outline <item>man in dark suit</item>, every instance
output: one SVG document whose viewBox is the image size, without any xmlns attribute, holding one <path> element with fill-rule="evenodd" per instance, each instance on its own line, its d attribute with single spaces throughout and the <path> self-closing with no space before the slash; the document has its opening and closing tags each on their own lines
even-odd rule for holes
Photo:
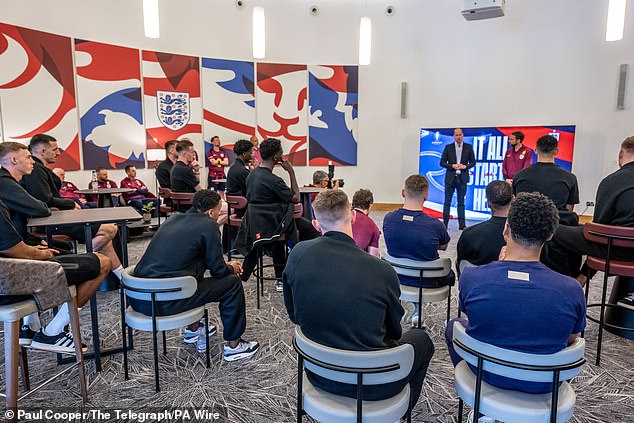
<svg viewBox="0 0 634 423">
<path fill-rule="evenodd" d="M 445 179 L 445 198 L 443 210 L 443 221 L 447 228 L 449 222 L 451 202 L 454 191 L 457 191 L 457 205 L 459 225 L 459 229 L 462 230 L 466 227 L 465 222 L 465 210 L 464 201 L 469 179 L 469 169 L 474 167 L 476 163 L 473 147 L 469 144 L 463 144 L 463 132 L 461 128 L 454 128 L 454 135 L 455 143 L 446 145 L 440 161 L 440 165 L 447 169 Z"/>
</svg>

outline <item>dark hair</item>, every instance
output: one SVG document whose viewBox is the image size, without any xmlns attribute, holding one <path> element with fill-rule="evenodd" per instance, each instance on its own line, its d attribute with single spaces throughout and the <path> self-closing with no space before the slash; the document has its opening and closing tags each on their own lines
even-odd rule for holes
<svg viewBox="0 0 634 423">
<path fill-rule="evenodd" d="M 204 213 L 218 206 L 220 202 L 221 198 L 218 192 L 212 190 L 206 189 L 201 189 L 196 192 L 193 197 L 192 202 L 192 207 L 199 212 Z"/>
<path fill-rule="evenodd" d="M 248 140 L 247 140 L 242 139 L 237 141 L 234 145 L 233 150 L 236 155 L 239 156 L 253 149 L 253 144 Z"/>
<path fill-rule="evenodd" d="M 318 194 L 313 202 L 313 207 L 315 218 L 323 229 L 327 230 L 331 228 L 337 223 L 342 221 L 350 217 L 350 204 L 347 195 L 341 190 L 329 190 L 331 189 L 322 191 Z"/>
<path fill-rule="evenodd" d="M 281 142 L 279 139 L 271 138 L 267 138 L 261 143 L 259 148 L 261 157 L 264 160 L 266 160 L 273 157 L 282 150 Z"/>
<path fill-rule="evenodd" d="M 512 134 L 515 138 L 521 142 L 523 141 L 525 137 L 524 133 L 520 131 L 515 131 L 517 132 L 513 132 Z"/>
<path fill-rule="evenodd" d="M 102 170 L 106 170 L 106 168 L 102 166 L 98 166 L 100 167 L 96 167 L 95 171 L 97 174 L 101 172 Z"/>
<path fill-rule="evenodd" d="M 136 166 L 132 165 L 126 165 L 124 169 L 125 172 L 127 173 L 131 167 L 132 168 Z"/>
<path fill-rule="evenodd" d="M 373 195 L 371 191 L 367 189 L 360 189 L 354 193 L 352 201 L 352 208 L 358 208 L 362 210 L 367 210 L 373 203 Z"/>
<path fill-rule="evenodd" d="M 536 192 L 523 192 L 518 195 L 512 203 L 508 214 L 507 221 L 510 228 L 512 237 L 515 242 L 525 246 L 541 246 L 552 236 L 558 227 L 559 215 L 556 207 L 552 201 L 548 197 Z"/>
<path fill-rule="evenodd" d="M 212 141 L 217 138 L 219 139 L 219 136 L 217 135 L 215 135 L 210 138 L 210 142 L 214 142 Z"/>
<path fill-rule="evenodd" d="M 414 175 L 410 175 L 405 181 L 404 188 L 408 196 L 412 197 L 417 198 L 423 197 L 428 191 L 429 184 L 425 176 L 416 174 Z"/>
<path fill-rule="evenodd" d="M 634 154 L 634 136 L 631 136 L 627 138 L 621 143 L 621 148 L 629 154 Z"/>
<path fill-rule="evenodd" d="M 12 153 L 15 153 L 23 149 L 24 149 L 28 150 L 27 146 L 21 143 L 8 141 L 6 142 L 0 142 L 0 159 L 1 159 Z"/>
<path fill-rule="evenodd" d="M 536 150 L 541 153 L 548 155 L 552 155 L 558 147 L 558 142 L 556 138 L 550 135 L 544 135 L 537 140 L 536 146 Z"/>
<path fill-rule="evenodd" d="M 35 134 L 31 139 L 29 143 L 29 148 L 32 152 L 34 149 L 38 149 L 44 146 L 49 146 L 51 142 L 56 142 L 55 138 L 47 134 Z"/>
<path fill-rule="evenodd" d="M 177 145 L 179 141 L 177 140 L 170 140 L 166 142 L 164 146 L 166 152 L 170 150 L 169 149 L 174 145 Z"/>
<path fill-rule="evenodd" d="M 328 175 L 325 171 L 321 170 L 318 170 L 313 173 L 313 184 L 319 184 L 323 181 L 328 179 Z"/>
<path fill-rule="evenodd" d="M 486 188 L 486 196 L 491 208 L 496 209 L 507 206 L 511 203 L 513 197 L 512 188 L 511 184 L 500 180 L 496 180 L 489 183 Z"/>
<path fill-rule="evenodd" d="M 187 140 L 180 140 L 177 142 L 176 149 L 177 154 L 178 154 L 188 149 L 194 145 L 191 141 Z"/>
</svg>

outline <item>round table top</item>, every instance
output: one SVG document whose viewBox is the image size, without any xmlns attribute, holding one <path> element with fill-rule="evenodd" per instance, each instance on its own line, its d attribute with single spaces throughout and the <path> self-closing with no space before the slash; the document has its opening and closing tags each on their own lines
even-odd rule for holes
<svg viewBox="0 0 634 423">
<path fill-rule="evenodd" d="M 213 179 L 212 182 L 217 183 L 226 183 L 227 179 Z"/>
<path fill-rule="evenodd" d="M 103 194 L 112 194 L 125 193 L 129 192 L 134 191 L 133 189 L 129 188 L 98 188 L 98 190 L 96 191 L 89 189 L 76 190 L 75 192 L 79 194 L 98 194 L 96 195 Z"/>
<path fill-rule="evenodd" d="M 326 189 L 325 188 L 317 187 L 300 187 L 299 189 L 300 193 L 317 193 L 321 192 Z"/>
</svg>

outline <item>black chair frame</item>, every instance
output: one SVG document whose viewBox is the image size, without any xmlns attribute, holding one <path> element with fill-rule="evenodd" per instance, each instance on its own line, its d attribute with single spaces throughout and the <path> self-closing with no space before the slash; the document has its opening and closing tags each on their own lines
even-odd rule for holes
<svg viewBox="0 0 634 423">
<path fill-rule="evenodd" d="M 297 360 L 298 364 L 297 383 L 297 423 L 302 423 L 302 418 L 306 413 L 303 409 L 303 394 L 302 396 L 303 383 L 304 361 L 307 361 L 317 366 L 330 370 L 347 373 L 353 373 L 357 375 L 357 394 L 356 398 L 357 406 L 357 423 L 362 423 L 363 403 L 363 374 L 370 374 L 383 373 L 400 369 L 400 365 L 396 364 L 389 366 L 366 368 L 358 368 L 339 366 L 323 362 L 308 355 L 298 346 L 295 338 L 293 338 L 293 346 L 298 354 Z M 407 422 L 411 423 L 411 405 L 407 412 Z"/>
<path fill-rule="evenodd" d="M 151 295 L 151 308 L 152 328 L 153 350 L 155 381 L 155 391 L 160 393 L 158 358 L 158 350 L 156 312 L 156 295 L 163 293 L 180 292 L 182 288 L 150 289 L 143 289 L 126 286 L 122 280 L 120 292 L 121 300 L 122 335 L 124 366 L 124 379 L 129 380 L 128 367 L 128 361 L 126 345 L 127 341 L 126 336 L 125 308 L 126 310 L 124 289 L 134 292 L 149 294 Z M 206 367 L 210 368 L 209 335 L 208 310 L 205 307 L 204 316 L 204 321 L 206 340 Z M 166 338 L 165 331 L 162 331 L 163 354 L 167 354 Z"/>
<path fill-rule="evenodd" d="M 470 354 L 478 358 L 478 362 L 476 372 L 476 385 L 473 412 L 474 410 L 474 422 L 481 417 L 479 411 L 483 370 L 482 368 L 484 361 L 511 368 L 533 371 L 553 372 L 552 390 L 551 399 L 551 408 L 550 423 L 556 423 L 557 417 L 558 393 L 560 380 L 559 380 L 561 372 L 579 367 L 586 363 L 586 359 L 582 358 L 572 363 L 554 366 L 543 366 L 523 364 L 504 360 L 481 353 L 465 345 L 457 339 L 453 340 L 454 345 Z M 463 400 L 459 397 L 458 422 L 462 422 L 463 406 Z"/>
</svg>

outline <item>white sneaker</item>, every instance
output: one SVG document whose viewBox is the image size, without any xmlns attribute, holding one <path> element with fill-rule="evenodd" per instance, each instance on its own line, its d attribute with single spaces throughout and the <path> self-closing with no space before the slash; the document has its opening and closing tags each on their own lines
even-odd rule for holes
<svg viewBox="0 0 634 423">
<path fill-rule="evenodd" d="M 281 280 L 277 280 L 275 286 L 277 292 L 283 292 L 283 282 Z"/>
<path fill-rule="evenodd" d="M 401 320 L 403 324 L 408 325 L 412 321 L 412 317 L 415 313 L 416 309 L 415 303 L 407 301 L 401 301 L 401 304 L 404 310 L 404 314 Z"/>
<path fill-rule="evenodd" d="M 483 416 L 478 419 L 478 423 L 494 423 L 497 421 L 496 420 L 489 417 Z M 473 423 L 474 410 L 472 410 L 468 413 L 467 422 L 468 423 Z"/>
<path fill-rule="evenodd" d="M 224 360 L 229 361 L 234 361 L 251 357 L 258 351 L 259 347 L 259 343 L 255 341 L 251 342 L 240 339 L 239 343 L 235 348 L 231 348 L 225 345 L 223 354 Z"/>
</svg>

